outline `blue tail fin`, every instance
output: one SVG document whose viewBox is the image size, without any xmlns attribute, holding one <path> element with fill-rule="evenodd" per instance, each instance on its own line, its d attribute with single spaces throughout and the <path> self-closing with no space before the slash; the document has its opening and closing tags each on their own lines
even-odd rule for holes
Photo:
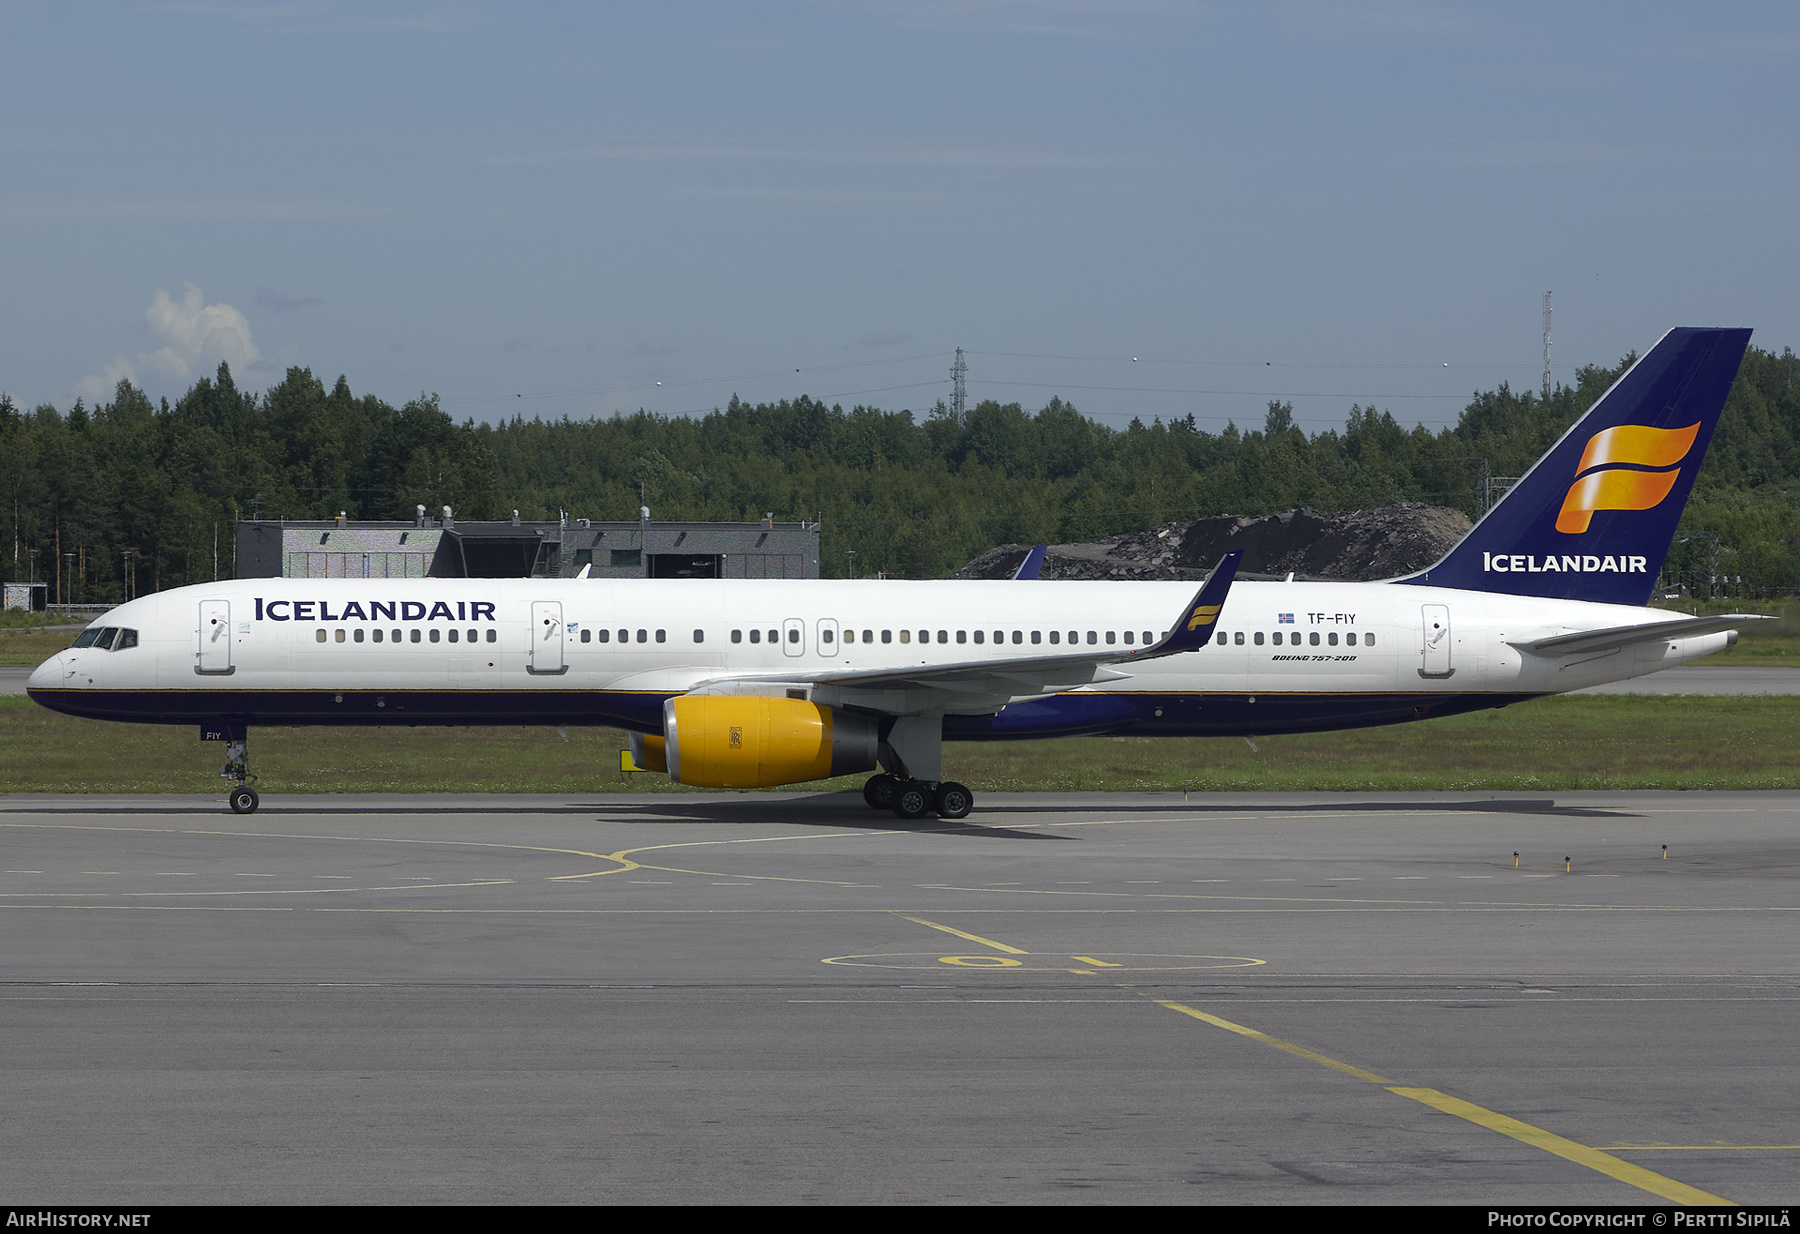
<svg viewBox="0 0 1800 1234">
<path fill-rule="evenodd" d="M 1673 328 L 1635 363 L 1443 559 L 1422 573 L 1396 582 L 1510 594 L 1640 605 L 1649 599 L 1749 340 L 1749 329 Z"/>
</svg>

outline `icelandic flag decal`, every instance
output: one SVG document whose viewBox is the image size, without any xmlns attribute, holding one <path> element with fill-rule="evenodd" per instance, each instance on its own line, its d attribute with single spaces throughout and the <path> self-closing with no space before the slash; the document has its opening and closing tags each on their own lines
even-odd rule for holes
<svg viewBox="0 0 1800 1234">
<path fill-rule="evenodd" d="M 1280 613 L 1278 616 L 1278 624 L 1294 624 L 1294 613 Z"/>
</svg>

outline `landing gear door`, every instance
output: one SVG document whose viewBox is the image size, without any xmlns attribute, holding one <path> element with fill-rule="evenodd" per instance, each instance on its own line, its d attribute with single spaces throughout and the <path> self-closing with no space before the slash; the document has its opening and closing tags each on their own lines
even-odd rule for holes
<svg viewBox="0 0 1800 1234">
<path fill-rule="evenodd" d="M 564 661 L 564 631 L 560 602 L 536 601 L 531 604 L 531 648 L 528 663 L 528 672 L 537 675 L 560 675 L 566 672 L 568 667 Z"/>
<path fill-rule="evenodd" d="M 784 621 L 782 640 L 784 654 L 790 657 L 801 657 L 807 650 L 807 634 L 804 620 L 796 618 L 789 618 Z"/>
<path fill-rule="evenodd" d="M 232 634 L 230 624 L 230 607 L 228 599 L 202 600 L 199 607 L 199 624 L 196 672 L 203 675 L 231 675 L 234 670 L 231 659 Z"/>
<path fill-rule="evenodd" d="M 1422 610 L 1422 663 L 1419 673 L 1420 677 L 1431 679 L 1448 679 L 1455 671 L 1452 663 L 1452 634 L 1448 607 L 1444 605 L 1423 605 Z"/>
</svg>

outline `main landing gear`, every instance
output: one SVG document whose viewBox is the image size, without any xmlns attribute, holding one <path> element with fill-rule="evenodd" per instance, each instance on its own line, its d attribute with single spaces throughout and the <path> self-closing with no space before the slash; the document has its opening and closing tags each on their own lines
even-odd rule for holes
<svg viewBox="0 0 1800 1234">
<path fill-rule="evenodd" d="M 255 812 L 259 804 L 259 796 L 251 784 L 258 778 L 247 771 L 247 733 L 232 736 L 226 741 L 228 761 L 219 773 L 221 778 L 237 781 L 236 786 L 229 792 L 228 801 L 231 809 L 235 814 L 246 815 Z"/>
<path fill-rule="evenodd" d="M 929 782 L 898 778 L 884 772 L 871 777 L 865 784 L 863 792 L 866 803 L 873 809 L 890 809 L 901 819 L 918 819 L 931 812 L 944 819 L 962 819 L 972 811 L 973 794 L 966 786 L 955 782 Z"/>
</svg>

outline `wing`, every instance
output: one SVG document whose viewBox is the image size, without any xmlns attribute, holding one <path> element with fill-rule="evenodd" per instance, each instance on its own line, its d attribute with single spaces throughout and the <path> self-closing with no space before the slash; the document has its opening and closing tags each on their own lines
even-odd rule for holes
<svg viewBox="0 0 1800 1234">
<path fill-rule="evenodd" d="M 1509 640 L 1509 644 L 1523 652 L 1543 656 L 1562 656 L 1615 650 L 1634 645 L 1671 639 L 1679 639 L 1714 633 L 1750 622 L 1776 619 L 1766 616 L 1743 614 L 1712 616 L 1623 626 L 1544 637 L 1534 640 Z"/>
<path fill-rule="evenodd" d="M 816 701 L 899 714 L 934 711 L 962 714 L 987 714 L 1010 702 L 1045 696 L 1063 690 L 1131 676 L 1114 668 L 1197 650 L 1209 643 L 1243 554 L 1237 549 L 1226 553 L 1191 601 L 1181 609 L 1167 634 L 1157 643 L 1136 651 L 1113 647 L 1080 653 L 920 665 L 901 668 L 842 669 L 834 668 L 717 677 L 694 684 L 690 693 L 766 695 L 784 688 L 802 689 Z"/>
</svg>

